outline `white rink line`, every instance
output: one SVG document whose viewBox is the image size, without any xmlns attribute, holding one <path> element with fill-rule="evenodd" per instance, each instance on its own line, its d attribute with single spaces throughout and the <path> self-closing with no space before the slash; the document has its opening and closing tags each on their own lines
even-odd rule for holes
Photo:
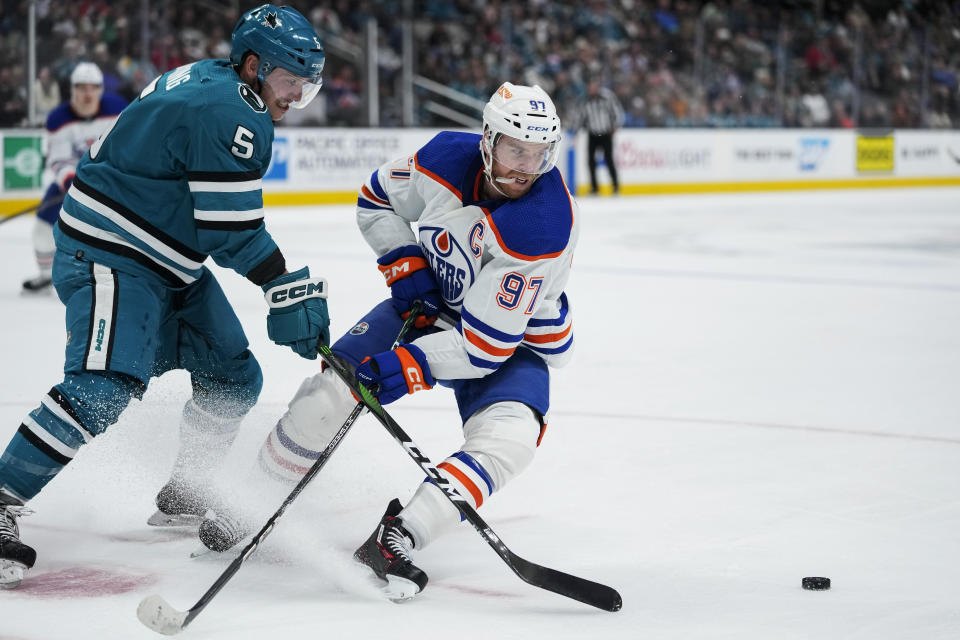
<svg viewBox="0 0 960 640">
<path fill-rule="evenodd" d="M 670 278 L 707 279 L 806 285 L 818 285 L 886 289 L 942 291 L 952 293 L 960 293 L 960 285 L 862 280 L 840 278 L 793 276 L 760 275 L 756 274 L 714 272 L 708 271 L 662 270 L 629 267 L 578 265 L 577 272 L 597 273 L 609 275 L 628 275 L 641 277 Z"/>
<path fill-rule="evenodd" d="M 695 424 L 726 427 L 742 427 L 806 432 L 924 442 L 942 443 L 960 445 L 960 438 L 863 430 L 837 426 L 821 426 L 739 420 L 657 415 L 650 415 L 588 411 L 555 410 L 550 412 L 551 417 L 572 417 L 623 421 L 664 422 L 683 424 Z M 37 402 L 10 400 L 0 400 L 0 407 L 10 407 L 29 408 L 35 406 Z M 420 406 L 411 410 L 427 412 L 450 412 L 450 407 L 440 407 Z M 256 407 L 287 407 L 285 403 L 267 401 L 258 403 Z M 166 406 L 156 402 L 157 407 Z M 146 407 L 152 403 L 141 403 Z"/>
</svg>

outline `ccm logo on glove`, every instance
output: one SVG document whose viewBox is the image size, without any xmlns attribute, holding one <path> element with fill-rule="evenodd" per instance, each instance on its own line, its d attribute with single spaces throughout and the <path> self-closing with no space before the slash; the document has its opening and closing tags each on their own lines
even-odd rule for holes
<svg viewBox="0 0 960 640">
<path fill-rule="evenodd" d="M 268 290 L 265 296 L 270 307 L 275 308 L 285 307 L 291 304 L 297 303 L 309 298 L 327 299 L 327 284 L 324 278 L 308 281 L 300 281 L 274 287 Z"/>
<path fill-rule="evenodd" d="M 404 257 L 390 264 L 378 267 L 384 277 L 388 286 L 392 286 L 396 281 L 406 277 L 419 270 L 429 268 L 425 258 L 421 257 Z"/>
<path fill-rule="evenodd" d="M 395 350 L 376 354 L 363 360 L 356 370 L 356 378 L 369 388 L 376 389 L 374 392 L 381 404 L 388 404 L 405 395 L 432 388 L 435 382 L 430 372 L 426 357 L 422 350 L 411 343 Z"/>
<path fill-rule="evenodd" d="M 415 392 L 431 388 L 430 386 L 424 384 L 424 382 L 421 376 L 421 371 L 417 366 L 407 367 L 406 372 L 408 390 L 411 394 Z"/>
<path fill-rule="evenodd" d="M 435 321 L 443 302 L 439 286 L 419 245 L 406 245 L 388 253 L 378 259 L 378 268 L 385 278 L 386 284 L 390 286 L 393 305 L 399 315 L 405 319 L 416 302 L 420 302 L 422 311 L 416 319 L 414 326 L 420 328 L 428 326 Z"/>
</svg>

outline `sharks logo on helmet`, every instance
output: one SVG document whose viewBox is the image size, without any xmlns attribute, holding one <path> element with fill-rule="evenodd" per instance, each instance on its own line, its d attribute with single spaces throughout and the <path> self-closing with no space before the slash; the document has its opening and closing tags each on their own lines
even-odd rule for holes
<svg viewBox="0 0 960 640">
<path fill-rule="evenodd" d="M 267 12 L 264 16 L 261 23 L 268 27 L 275 29 L 282 26 L 282 21 L 278 17 L 276 12 Z"/>
<path fill-rule="evenodd" d="M 261 83 L 274 68 L 280 67 L 319 86 L 322 82 L 321 75 L 325 61 L 324 49 L 311 23 L 301 14 L 291 7 L 266 4 L 249 11 L 242 16 L 232 32 L 230 61 L 239 67 L 248 51 L 256 54 L 260 59 L 257 75 Z"/>
</svg>

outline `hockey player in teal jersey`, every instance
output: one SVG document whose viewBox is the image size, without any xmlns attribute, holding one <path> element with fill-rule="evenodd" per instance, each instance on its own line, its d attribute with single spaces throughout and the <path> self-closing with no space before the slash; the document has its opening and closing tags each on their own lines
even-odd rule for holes
<svg viewBox="0 0 960 640">
<path fill-rule="evenodd" d="M 193 394 L 184 407 L 180 429 L 181 445 L 171 478 L 157 496 L 159 524 L 198 518 L 210 507 L 209 474 L 235 438 L 240 421 L 257 400 L 263 379 L 240 323 L 212 273 L 203 264 L 208 256 L 262 287 L 268 303 L 267 324 L 269 338 L 307 358 L 315 358 L 317 339 L 329 341 L 326 281 L 311 276 L 307 267 L 288 273 L 282 253 L 264 227 L 261 177 L 270 163 L 274 124 L 291 108 L 306 107 L 320 88 L 325 53 L 311 24 L 292 8 L 264 5 L 245 13 L 233 30 L 231 60 L 204 60 L 169 71 L 151 82 L 80 160 L 55 230 L 56 250 L 52 275 L 57 294 L 66 307 L 67 341 L 63 381 L 52 388 L 26 417 L 0 458 L 0 587 L 15 587 L 36 560 L 35 550 L 20 541 L 17 518 L 30 512 L 25 505 L 76 456 L 80 447 L 115 423 L 131 398 L 141 398 L 151 377 L 176 368 L 190 371 Z"/>
</svg>

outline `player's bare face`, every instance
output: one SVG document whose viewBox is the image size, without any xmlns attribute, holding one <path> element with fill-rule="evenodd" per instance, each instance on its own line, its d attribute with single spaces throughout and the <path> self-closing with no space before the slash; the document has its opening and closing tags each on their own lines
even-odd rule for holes
<svg viewBox="0 0 960 640">
<path fill-rule="evenodd" d="M 79 116 L 83 118 L 89 118 L 96 114 L 99 109 L 100 102 L 103 91 L 103 85 L 82 83 L 72 85 L 70 105 L 74 112 Z"/>
<path fill-rule="evenodd" d="M 495 181 L 498 189 L 510 198 L 518 198 L 526 194 L 530 189 L 542 170 L 545 157 L 549 150 L 547 144 L 526 142 L 503 136 L 497 142 L 494 148 L 491 172 Z"/>
<path fill-rule="evenodd" d="M 282 119 L 291 106 L 297 106 L 304 100 L 306 93 L 313 91 L 314 85 L 307 79 L 297 76 L 283 68 L 276 68 L 267 75 L 260 94 L 269 109 L 273 120 L 278 121 Z"/>
</svg>

